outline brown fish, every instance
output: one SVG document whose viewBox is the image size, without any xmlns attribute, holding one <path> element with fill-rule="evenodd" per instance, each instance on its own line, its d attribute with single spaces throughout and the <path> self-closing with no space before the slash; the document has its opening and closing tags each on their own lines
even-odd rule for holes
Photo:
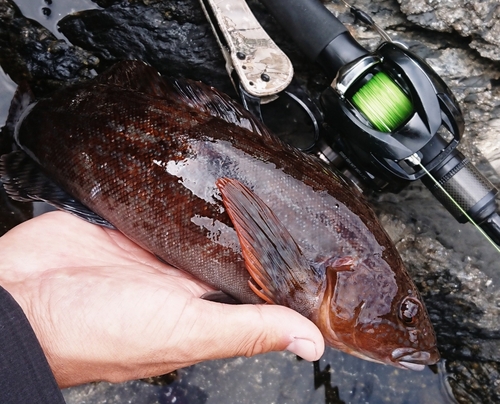
<svg viewBox="0 0 500 404">
<path fill-rule="evenodd" d="M 3 157 L 0 169 L 6 190 L 17 200 L 44 200 L 98 224 L 113 226 L 144 248 L 175 267 L 185 270 L 243 303 L 268 302 L 288 306 L 309 318 L 320 328 L 328 345 L 368 360 L 418 370 L 439 360 L 433 329 L 418 291 L 408 275 L 394 246 L 361 195 L 352 185 L 314 158 L 303 154 L 282 143 L 229 98 L 200 83 L 161 78 L 153 69 L 139 62 L 123 62 L 90 82 L 63 89 L 50 98 L 29 105 L 16 124 L 15 139 L 21 149 Z"/>
</svg>

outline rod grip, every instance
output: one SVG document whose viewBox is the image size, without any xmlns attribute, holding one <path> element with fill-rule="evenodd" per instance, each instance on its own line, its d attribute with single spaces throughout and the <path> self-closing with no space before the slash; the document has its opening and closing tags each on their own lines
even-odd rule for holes
<svg viewBox="0 0 500 404">
<path fill-rule="evenodd" d="M 315 61 L 326 46 L 338 36 L 347 32 L 346 27 L 324 6 L 320 0 L 261 0 L 281 26 L 292 38 L 295 43 L 310 60 Z"/>
</svg>

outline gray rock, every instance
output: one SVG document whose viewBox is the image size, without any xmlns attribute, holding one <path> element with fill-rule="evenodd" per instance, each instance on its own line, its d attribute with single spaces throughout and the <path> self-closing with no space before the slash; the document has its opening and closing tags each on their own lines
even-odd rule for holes
<svg viewBox="0 0 500 404">
<path fill-rule="evenodd" d="M 470 47 L 477 50 L 482 56 L 494 60 L 500 60 L 500 7 L 496 0 L 475 1 L 463 0 L 434 1 L 412 0 L 398 0 L 401 6 L 401 11 L 406 14 L 411 22 L 432 30 L 444 32 L 455 32 L 470 39 Z"/>
</svg>

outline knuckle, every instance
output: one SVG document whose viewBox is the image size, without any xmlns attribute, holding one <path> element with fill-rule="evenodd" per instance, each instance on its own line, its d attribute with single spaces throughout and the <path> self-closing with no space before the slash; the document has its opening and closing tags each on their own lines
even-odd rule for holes
<svg viewBox="0 0 500 404">
<path fill-rule="evenodd" d="M 258 313 L 257 319 L 256 320 L 259 324 L 254 330 L 249 338 L 245 338 L 245 342 L 241 345 L 241 351 L 243 355 L 248 357 L 267 352 L 273 349 L 273 344 L 272 337 L 266 327 L 262 327 L 263 324 L 265 324 L 264 317 L 262 313 L 262 308 L 258 306 L 254 306 Z"/>
<path fill-rule="evenodd" d="M 244 356 L 249 357 L 262 353 L 269 351 L 268 345 L 269 347 L 268 335 L 262 331 L 257 334 L 253 335 L 251 339 L 246 341 L 246 343 L 241 347 L 241 351 Z"/>
</svg>

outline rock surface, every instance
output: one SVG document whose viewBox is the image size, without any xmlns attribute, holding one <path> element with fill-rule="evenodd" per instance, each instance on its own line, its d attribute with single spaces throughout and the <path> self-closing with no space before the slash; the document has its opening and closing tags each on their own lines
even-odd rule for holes
<svg viewBox="0 0 500 404">
<path fill-rule="evenodd" d="M 370 200 L 396 244 L 423 295 L 437 332 L 439 347 L 445 360 L 433 372 L 410 373 L 365 362 L 329 349 L 316 372 L 317 390 L 314 385 L 311 365 L 286 354 L 272 354 L 254 358 L 210 362 L 180 371 L 180 379 L 165 386 L 154 386 L 135 381 L 120 385 L 98 384 L 65 390 L 67 403 L 120 403 L 128 401 L 136 403 L 235 403 L 271 402 L 286 403 L 391 402 L 395 403 L 500 402 L 500 273 L 499 254 L 469 225 L 459 225 L 420 183 L 415 183 L 399 194 L 372 195 Z M 164 74 L 202 80 L 234 95 L 217 44 L 196 0 L 98 0 L 99 8 L 68 16 L 59 23 L 60 30 L 71 43 L 60 40 L 38 24 L 23 17 L 12 0 L 0 0 L 0 66 L 17 82 L 27 79 L 40 97 L 63 85 L 89 78 L 119 59 L 130 58 L 145 60 Z M 353 4 L 367 12 L 396 40 L 406 43 L 410 49 L 426 60 L 449 85 L 461 103 L 466 121 L 466 132 L 460 147 L 495 185 L 500 186 L 500 152 L 497 132 L 500 128 L 500 68 L 491 55 L 475 52 L 471 44 L 489 41 L 493 48 L 500 36 L 491 37 L 487 34 L 498 28 L 498 10 L 491 1 L 448 1 L 434 2 L 422 0 L 401 1 L 402 14 L 396 0 L 369 1 L 359 0 Z M 301 55 L 257 0 L 248 0 L 249 4 L 265 28 L 292 60 L 299 80 L 314 99 L 329 84 L 324 74 Z M 328 7 L 345 23 L 363 46 L 374 50 L 381 39 L 374 31 L 358 24 L 341 4 L 328 3 Z M 31 211 L 21 212 L 0 198 L 1 215 L 5 228 L 29 217 Z M 428 25 L 454 15 L 456 25 Z M 474 16 L 490 22 L 490 31 L 481 29 Z M 453 5 L 455 10 L 448 13 L 424 10 L 445 10 Z M 416 23 L 441 32 L 422 30 Z M 414 16 L 431 15 L 416 21 Z"/>
<path fill-rule="evenodd" d="M 9 75 L 11 79 L 17 83 L 24 81 L 29 82 L 36 95 L 43 95 L 63 85 L 96 76 L 93 70 L 98 65 L 98 59 L 90 53 L 70 44 L 63 40 L 59 40 L 40 24 L 24 17 L 14 2 L 6 1 L 0 1 L 0 50 L 0 64 L 5 73 Z"/>
<path fill-rule="evenodd" d="M 472 1 L 468 0 L 421 1 L 409 0 L 399 0 L 402 12 L 406 14 L 411 22 L 432 30 L 444 32 L 455 32 L 469 39 L 469 46 L 478 51 L 481 56 L 494 60 L 500 60 L 500 6 L 497 0 Z"/>
</svg>

